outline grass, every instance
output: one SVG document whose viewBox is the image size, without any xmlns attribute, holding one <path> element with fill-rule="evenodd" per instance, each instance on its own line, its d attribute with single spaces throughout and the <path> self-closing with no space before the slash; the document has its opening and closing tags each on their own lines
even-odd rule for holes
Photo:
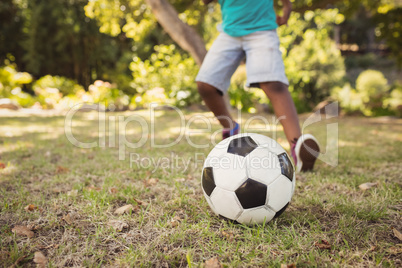
<svg viewBox="0 0 402 268">
<path fill-rule="evenodd" d="M 127 148 L 124 160 L 119 160 L 119 148 L 108 143 L 114 140 L 117 145 L 117 136 L 106 133 L 106 146 L 84 149 L 71 145 L 64 132 L 65 117 L 60 115 L 26 115 L 19 112 L 0 116 L 0 162 L 7 166 L 0 170 L 0 266 L 34 266 L 34 252 L 41 251 L 46 256 L 49 267 L 73 266 L 97 267 L 101 266 L 136 267 L 208 267 L 205 262 L 216 257 L 221 265 L 228 267 L 279 267 L 283 264 L 294 264 L 298 267 L 324 266 L 347 267 L 401 267 L 402 242 L 394 236 L 392 228 L 401 231 L 402 196 L 401 192 L 402 124 L 401 119 L 345 117 L 337 119 L 339 130 L 339 162 L 336 168 L 318 161 L 316 171 L 297 175 L 297 188 L 291 204 L 281 217 L 264 225 L 249 227 L 225 221 L 213 215 L 202 195 L 200 180 L 202 160 L 213 146 L 209 141 L 211 132 L 192 134 L 190 142 L 209 145 L 204 148 L 193 148 L 184 137 L 175 146 L 166 148 L 153 148 L 149 135 L 146 143 L 138 149 Z M 175 141 L 178 136 L 178 117 L 176 111 L 157 111 L 155 143 L 161 145 Z M 98 116 L 94 113 L 82 113 L 74 115 L 73 134 L 81 141 L 98 141 Z M 141 111 L 133 113 L 107 113 L 107 129 L 112 126 L 111 115 L 118 123 L 118 116 L 137 115 L 149 122 L 149 111 Z M 324 122 L 312 125 L 306 130 L 316 135 L 325 148 L 326 126 Z M 142 136 L 139 123 L 131 122 L 126 126 L 130 142 L 138 142 Z M 11 229 L 18 225 L 27 226 L 35 233 L 32 238 L 14 234 Z M 128 214 L 116 215 L 114 210 L 129 203 L 135 208 Z M 377 181 L 377 186 L 365 191 L 359 190 L 359 184 Z M 212 117 L 209 113 L 184 112 L 187 123 L 196 113 Z M 205 128 L 205 123 L 196 121 L 186 129 Z M 279 132 L 277 140 L 288 150 L 283 133 Z M 113 228 L 113 220 L 126 226 L 120 230 Z M 38 208 L 30 212 L 23 209 L 31 203 Z M 219 131 L 218 123 L 213 120 L 212 131 Z M 329 249 L 321 248 L 328 241 Z M 257 119 L 252 126 L 259 127 Z M 246 120 L 251 115 L 242 115 Z"/>
</svg>

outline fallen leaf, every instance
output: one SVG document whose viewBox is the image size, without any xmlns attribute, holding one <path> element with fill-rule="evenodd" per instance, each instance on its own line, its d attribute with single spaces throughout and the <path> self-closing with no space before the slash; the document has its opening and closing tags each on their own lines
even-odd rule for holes
<svg viewBox="0 0 402 268">
<path fill-rule="evenodd" d="M 102 189 L 100 187 L 96 187 L 93 185 L 86 187 L 86 189 L 90 191 L 96 191 L 98 192 Z"/>
<path fill-rule="evenodd" d="M 222 268 L 223 266 L 219 261 L 217 257 L 215 257 L 210 259 L 205 262 L 205 268 Z"/>
<path fill-rule="evenodd" d="M 58 166 L 56 172 L 57 174 L 66 173 L 70 170 L 69 169 L 65 167 L 61 166 Z"/>
<path fill-rule="evenodd" d="M 0 162 L 0 169 L 5 169 L 6 167 L 6 165 L 4 163 Z"/>
<path fill-rule="evenodd" d="M 57 193 L 62 193 L 63 191 L 63 189 L 59 187 L 55 187 L 57 188 L 53 188 L 52 191 L 52 192 Z"/>
<path fill-rule="evenodd" d="M 24 210 L 28 212 L 30 211 L 32 211 L 38 208 L 34 205 L 32 204 L 27 205 L 24 209 Z"/>
<path fill-rule="evenodd" d="M 171 219 L 170 223 L 172 227 L 177 227 L 179 224 L 181 220 L 182 219 L 178 216 L 175 216 L 175 217 Z"/>
<path fill-rule="evenodd" d="M 125 214 L 126 213 L 128 214 L 129 212 L 134 210 L 134 209 L 133 205 L 129 204 L 130 205 L 126 205 L 119 208 L 114 211 L 114 214 L 121 215 Z"/>
<path fill-rule="evenodd" d="M 156 185 L 159 181 L 159 179 L 155 178 L 151 178 L 147 180 L 144 182 L 144 183 L 146 187 L 152 186 Z"/>
<path fill-rule="evenodd" d="M 330 243 L 326 240 L 322 239 L 321 242 L 321 243 L 316 242 L 314 245 L 319 248 L 322 249 L 331 249 L 331 247 Z"/>
<path fill-rule="evenodd" d="M 12 230 L 12 232 L 16 234 L 17 235 L 27 236 L 28 238 L 32 238 L 34 236 L 34 232 L 31 231 L 28 227 L 24 226 L 15 226 Z"/>
<path fill-rule="evenodd" d="M 118 189 L 115 187 L 113 187 L 109 189 L 109 192 L 112 194 L 114 194 L 118 193 Z"/>
<path fill-rule="evenodd" d="M 281 264 L 281 268 L 296 268 L 296 264 L 294 263 L 290 264 Z"/>
<path fill-rule="evenodd" d="M 146 202 L 139 200 L 133 197 L 132 199 L 140 206 L 145 206 L 148 204 Z"/>
<path fill-rule="evenodd" d="M 29 230 L 33 231 L 39 229 L 39 227 L 37 225 L 33 224 L 29 224 L 26 226 Z"/>
<path fill-rule="evenodd" d="M 38 267 L 42 268 L 46 267 L 47 261 L 47 259 L 42 252 L 38 251 L 34 253 L 34 257 L 33 261 L 37 264 Z"/>
<path fill-rule="evenodd" d="M 64 216 L 63 215 L 62 220 L 64 220 L 67 224 L 71 225 L 73 223 L 73 219 L 70 214 L 68 214 Z"/>
<path fill-rule="evenodd" d="M 68 192 L 67 191 L 67 196 L 77 196 L 78 192 L 78 190 L 72 190 Z"/>
<path fill-rule="evenodd" d="M 232 241 L 234 236 L 233 233 L 229 232 L 221 231 L 223 232 L 221 232 L 223 236 L 224 236 L 230 241 Z"/>
<path fill-rule="evenodd" d="M 373 183 L 367 182 L 368 183 L 364 183 L 360 185 L 359 186 L 360 190 L 364 191 L 369 189 L 378 185 L 378 182 Z"/>
<path fill-rule="evenodd" d="M 393 232 L 395 237 L 397 237 L 401 242 L 402 240 L 402 234 L 396 229 L 392 227 Z"/>
<path fill-rule="evenodd" d="M 121 232 L 124 229 L 129 227 L 128 224 L 122 221 L 116 220 L 110 220 L 108 223 L 109 227 L 110 226 L 117 231 Z"/>
<path fill-rule="evenodd" d="M 387 251 L 392 254 L 396 255 L 402 253 L 402 248 L 390 247 Z"/>
</svg>

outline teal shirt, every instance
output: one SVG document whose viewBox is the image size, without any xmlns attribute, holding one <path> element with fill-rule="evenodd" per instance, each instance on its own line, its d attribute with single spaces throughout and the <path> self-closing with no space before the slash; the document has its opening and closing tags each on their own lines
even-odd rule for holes
<svg viewBox="0 0 402 268">
<path fill-rule="evenodd" d="M 277 28 L 275 12 L 273 6 L 273 0 L 218 0 L 221 7 L 222 17 L 222 28 L 225 33 L 231 36 L 237 37 L 247 35 L 257 31 L 273 30 Z"/>
</svg>

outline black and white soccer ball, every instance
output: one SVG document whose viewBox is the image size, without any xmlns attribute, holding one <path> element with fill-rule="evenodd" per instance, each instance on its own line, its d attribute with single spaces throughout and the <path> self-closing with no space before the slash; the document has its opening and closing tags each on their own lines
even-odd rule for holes
<svg viewBox="0 0 402 268">
<path fill-rule="evenodd" d="M 259 224 L 269 221 L 283 213 L 291 200 L 295 189 L 295 174 L 294 167 L 286 152 L 275 140 L 259 134 L 249 133 L 243 133 L 228 138 L 220 142 L 212 149 L 205 161 L 202 173 L 202 187 L 205 198 L 213 211 L 220 216 L 246 225 Z"/>
</svg>

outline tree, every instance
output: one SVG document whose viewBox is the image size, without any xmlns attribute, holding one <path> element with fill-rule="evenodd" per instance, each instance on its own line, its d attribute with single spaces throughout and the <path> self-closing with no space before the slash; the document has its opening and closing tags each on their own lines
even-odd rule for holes
<svg viewBox="0 0 402 268">
<path fill-rule="evenodd" d="M 147 4 L 151 7 L 153 13 L 158 21 L 173 40 L 181 47 L 185 50 L 190 53 L 197 63 L 200 66 L 207 52 L 202 38 L 196 31 L 187 24 L 180 20 L 177 12 L 171 4 L 166 0 L 145 0 Z"/>
<path fill-rule="evenodd" d="M 146 41 L 147 36 L 154 36 L 153 40 L 147 40 L 156 45 L 163 44 L 170 44 L 166 37 L 161 36 L 161 31 L 156 24 L 156 21 L 173 41 L 192 56 L 199 65 L 201 63 L 206 53 L 204 41 L 200 34 L 202 26 L 203 16 L 207 11 L 206 7 L 201 7 L 199 0 L 187 1 L 182 0 L 174 1 L 174 5 L 166 0 L 118 0 L 114 1 L 108 0 L 90 1 L 85 8 L 88 17 L 95 18 L 99 21 L 101 31 L 114 36 L 123 32 L 128 37 L 133 39 L 139 43 Z M 148 56 L 154 51 L 149 51 Z"/>
<path fill-rule="evenodd" d="M 64 76 L 75 80 L 86 87 L 90 85 L 95 79 L 106 79 L 111 70 L 115 70 L 123 57 L 126 65 L 123 71 L 130 76 L 128 65 L 130 61 L 123 53 L 130 51 L 132 40 L 121 36 L 113 37 L 99 32 L 99 27 L 96 21 L 88 18 L 85 14 L 84 7 L 88 2 L 87 0 L 55 0 L 51 1 L 41 0 L 5 0 L 0 2 L 0 22 L 2 26 L 0 30 L 0 59 L 2 64 L 5 58 L 9 58 L 17 63 L 18 69 L 33 74 L 36 79 L 47 74 Z"/>
</svg>

